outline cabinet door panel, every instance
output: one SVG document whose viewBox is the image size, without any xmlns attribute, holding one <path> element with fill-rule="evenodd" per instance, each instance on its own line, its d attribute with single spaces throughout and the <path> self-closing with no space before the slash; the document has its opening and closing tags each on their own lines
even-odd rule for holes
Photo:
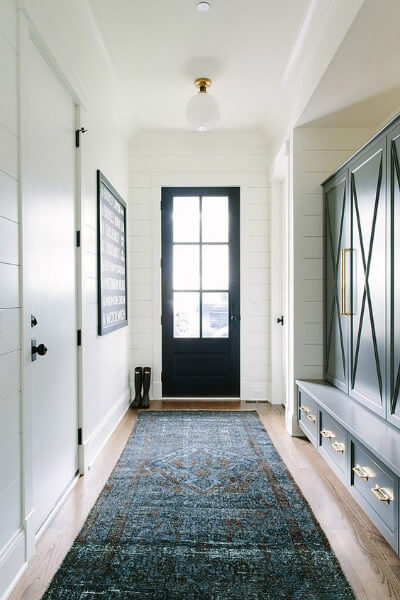
<svg viewBox="0 0 400 600">
<path fill-rule="evenodd" d="M 386 410 L 384 401 L 386 384 L 385 369 L 386 323 L 386 148 L 385 137 L 381 137 L 350 164 L 351 220 L 352 251 L 351 256 L 352 287 L 351 310 L 351 362 L 350 395 L 360 401 L 381 416 L 385 416 Z"/>
<path fill-rule="evenodd" d="M 389 254 L 391 264 L 390 325 L 389 374 L 390 388 L 388 412 L 388 419 L 400 428 L 400 127 L 399 125 L 389 133 L 387 149 L 388 153 L 389 173 L 388 215 L 390 215 L 391 229 Z"/>
<path fill-rule="evenodd" d="M 325 378 L 344 392 L 348 393 L 348 357 L 349 317 L 341 314 L 343 309 L 341 296 L 342 288 L 342 250 L 348 246 L 349 240 L 348 228 L 349 224 L 347 184 L 348 180 L 347 170 L 338 175 L 332 182 L 328 183 L 324 190 L 325 232 L 325 358 L 324 362 Z"/>
</svg>

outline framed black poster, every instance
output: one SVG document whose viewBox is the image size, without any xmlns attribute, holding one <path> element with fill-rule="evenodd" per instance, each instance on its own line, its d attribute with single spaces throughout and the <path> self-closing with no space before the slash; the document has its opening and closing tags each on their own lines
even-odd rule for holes
<svg viewBox="0 0 400 600">
<path fill-rule="evenodd" d="M 98 265 L 98 335 L 104 335 L 119 328 L 127 326 L 128 322 L 127 287 L 126 216 L 126 203 L 102 173 L 98 169 L 97 174 L 97 207 Z"/>
</svg>

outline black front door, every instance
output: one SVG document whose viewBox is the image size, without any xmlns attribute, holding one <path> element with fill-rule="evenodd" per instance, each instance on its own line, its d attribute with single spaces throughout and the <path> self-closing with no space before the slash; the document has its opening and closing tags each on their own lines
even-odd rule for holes
<svg viewBox="0 0 400 600">
<path fill-rule="evenodd" d="M 162 396 L 217 397 L 240 397 L 240 192 L 239 188 L 163 188 L 162 195 Z"/>
</svg>

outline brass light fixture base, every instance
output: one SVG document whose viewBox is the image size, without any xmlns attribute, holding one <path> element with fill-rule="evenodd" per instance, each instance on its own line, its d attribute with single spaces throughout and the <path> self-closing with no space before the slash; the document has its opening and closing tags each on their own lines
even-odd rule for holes
<svg viewBox="0 0 400 600">
<path fill-rule="evenodd" d="M 199 77 L 201 78 L 197 78 L 194 82 L 194 85 L 199 88 L 199 93 L 205 93 L 207 92 L 207 88 L 211 86 L 212 82 L 211 79 L 204 77 Z"/>
</svg>

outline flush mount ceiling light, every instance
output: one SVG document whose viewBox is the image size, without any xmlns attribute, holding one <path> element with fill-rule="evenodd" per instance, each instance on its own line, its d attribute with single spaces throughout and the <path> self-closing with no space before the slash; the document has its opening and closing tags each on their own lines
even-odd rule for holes
<svg viewBox="0 0 400 600">
<path fill-rule="evenodd" d="M 219 107 L 217 102 L 214 97 L 207 92 L 207 88 L 211 86 L 212 82 L 210 79 L 203 77 L 195 79 L 194 84 L 199 90 L 189 101 L 186 108 L 186 116 L 189 124 L 198 131 L 206 131 L 215 126 L 219 118 Z"/>
<path fill-rule="evenodd" d="M 201 1 L 197 3 L 197 10 L 200 12 L 207 12 L 209 11 L 211 7 L 209 3 L 205 1 Z"/>
</svg>

